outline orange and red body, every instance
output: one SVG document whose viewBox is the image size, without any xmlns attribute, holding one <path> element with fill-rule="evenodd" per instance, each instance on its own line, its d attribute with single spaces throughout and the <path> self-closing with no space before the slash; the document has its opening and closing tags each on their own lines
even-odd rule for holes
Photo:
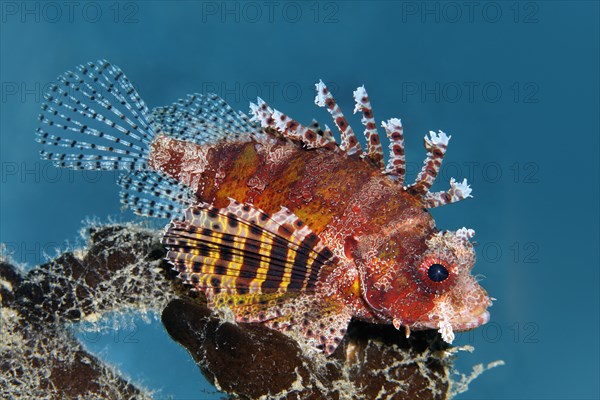
<svg viewBox="0 0 600 400">
<path fill-rule="evenodd" d="M 78 67 L 79 73 L 66 72 L 46 96 L 37 137 L 43 145 L 67 147 L 67 153 L 43 152 L 44 157 L 63 167 L 94 169 L 122 169 L 123 202 L 142 215 L 174 218 L 163 236 L 169 259 L 180 272 L 181 278 L 206 294 L 210 307 L 241 322 L 259 322 L 318 347 L 331 355 L 343 337 L 351 317 L 410 329 L 438 329 L 446 341 L 452 342 L 455 330 L 471 329 L 488 321 L 490 300 L 470 272 L 475 260 L 471 239 L 474 231 L 463 228 L 454 232 L 440 232 L 427 209 L 470 197 L 469 185 L 451 180 L 449 191 L 433 193 L 429 190 L 438 173 L 449 139 L 442 131 L 424 137 L 428 156 L 413 185 L 404 186 L 404 138 L 402 125 L 397 118 L 382 124 L 390 143 L 390 156 L 386 167 L 382 166 L 384 157 L 367 93 L 362 87 L 355 92 L 356 112 L 362 112 L 367 146 L 365 153 L 330 92 L 321 81 L 317 86 L 316 104 L 327 108 L 340 132 L 342 143 L 338 145 L 329 129 L 314 123 L 306 127 L 262 102 L 251 104 L 253 122 L 215 96 L 193 95 L 169 107 L 157 108 L 151 114 L 122 72 L 105 61 Z M 101 94 L 91 86 L 98 85 L 108 93 Z"/>
<path fill-rule="evenodd" d="M 219 208 L 227 207 L 230 197 L 244 203 L 250 203 L 270 214 L 274 214 L 284 205 L 310 227 L 327 247 L 338 250 L 340 258 L 347 259 L 327 275 L 321 283 L 328 295 L 333 295 L 352 307 L 355 316 L 372 321 L 381 321 L 382 317 L 362 298 L 360 272 L 352 256 L 354 238 L 368 235 L 386 235 L 381 231 L 385 229 L 395 230 L 396 234 L 390 243 L 390 252 L 381 256 L 403 259 L 413 263 L 411 255 L 423 253 L 425 242 L 421 239 L 430 236 L 436 231 L 432 217 L 415 198 L 399 187 L 385 175 L 369 160 L 356 155 L 348 157 L 321 149 L 305 150 L 293 143 L 282 141 L 266 146 L 254 141 L 200 145 L 180 142 L 160 135 L 151 147 L 150 166 L 169 175 L 194 189 L 199 200 Z M 398 290 L 369 298 L 373 305 L 388 307 L 402 299 L 406 299 L 405 308 L 414 319 L 430 310 L 433 304 L 412 304 L 410 293 L 416 293 L 414 279 L 405 279 L 403 286 L 395 286 Z M 373 264 L 370 271 L 361 271 L 366 283 L 377 280 L 390 272 Z M 203 159 L 199 162 L 186 156 L 186 152 L 203 154 Z"/>
</svg>

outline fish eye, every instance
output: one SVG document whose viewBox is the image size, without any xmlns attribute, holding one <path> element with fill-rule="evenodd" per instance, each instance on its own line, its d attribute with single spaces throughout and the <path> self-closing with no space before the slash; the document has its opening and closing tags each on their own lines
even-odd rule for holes
<svg viewBox="0 0 600 400">
<path fill-rule="evenodd" d="M 416 278 L 421 288 L 429 293 L 437 294 L 441 294 L 453 288 L 456 281 L 456 276 L 457 274 L 456 267 L 452 261 L 436 255 L 426 255 L 421 261 L 416 270 Z"/>
<path fill-rule="evenodd" d="M 437 283 L 443 281 L 447 279 L 449 275 L 449 272 L 446 267 L 441 264 L 437 263 L 435 263 L 430 265 L 427 271 L 427 274 L 430 280 Z"/>
</svg>

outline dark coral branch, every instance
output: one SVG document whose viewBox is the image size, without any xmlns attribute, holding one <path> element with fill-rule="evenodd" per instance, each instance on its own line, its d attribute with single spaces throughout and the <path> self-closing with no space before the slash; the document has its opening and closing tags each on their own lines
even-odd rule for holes
<svg viewBox="0 0 600 400">
<path fill-rule="evenodd" d="M 150 397 L 143 390 L 132 385 L 97 358 L 84 350 L 71 333 L 64 325 L 53 323 L 51 315 L 40 307 L 24 307 L 22 294 L 27 291 L 26 286 L 31 284 L 27 277 L 23 278 L 11 264 L 1 262 L 0 267 L 1 328 L 0 365 L 0 399 L 58 399 L 69 398 L 102 399 L 116 398 L 123 399 L 144 399 Z"/>
<path fill-rule="evenodd" d="M 330 358 L 300 348 L 293 339 L 258 324 L 235 324 L 218 320 L 206 306 L 203 298 L 195 295 L 176 279 L 176 275 L 162 259 L 166 255 L 156 232 L 129 226 L 106 226 L 90 229 L 90 244 L 85 252 L 64 253 L 53 261 L 33 269 L 23 276 L 11 264 L 0 264 L 0 292 L 2 303 L 3 344 L 0 366 L 1 398 L 31 397 L 48 398 L 76 397 L 105 399 L 114 398 L 144 398 L 150 396 L 143 389 L 134 387 L 94 356 L 86 353 L 66 327 L 65 323 L 84 321 L 94 322 L 108 312 L 153 311 L 162 314 L 162 322 L 171 336 L 188 350 L 208 380 L 233 397 L 244 398 L 260 397 L 302 399 L 382 398 L 445 399 L 450 391 L 451 358 L 445 356 L 444 345 L 435 332 L 415 332 L 407 341 L 394 327 L 352 322 L 345 339 Z"/>
<path fill-rule="evenodd" d="M 377 326 L 359 322 L 353 322 L 343 343 L 329 359 L 319 354 L 305 354 L 293 339 L 257 324 L 234 324 L 220 321 L 212 316 L 206 306 L 185 300 L 174 300 L 165 309 L 162 316 L 163 323 L 172 337 L 189 350 L 207 378 L 219 385 L 220 389 L 243 398 L 257 398 L 264 395 L 270 398 L 301 399 L 383 398 L 438 399 L 445 398 L 449 388 L 447 360 L 438 357 L 432 349 L 443 344 L 434 332 L 420 332 L 413 335 L 410 340 L 402 339 L 393 327 Z"/>
</svg>

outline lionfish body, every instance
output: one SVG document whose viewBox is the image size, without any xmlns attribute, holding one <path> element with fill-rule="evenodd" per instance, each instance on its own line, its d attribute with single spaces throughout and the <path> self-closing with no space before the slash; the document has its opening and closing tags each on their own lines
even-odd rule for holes
<svg viewBox="0 0 600 400">
<path fill-rule="evenodd" d="M 452 342 L 455 331 L 471 329 L 488 321 L 490 300 L 470 272 L 475 260 L 471 239 L 474 231 L 463 228 L 455 232 L 439 232 L 427 209 L 469 197 L 470 187 L 451 180 L 449 191 L 433 193 L 429 190 L 438 172 L 449 138 L 442 132 L 424 138 L 428 156 L 414 184 L 404 186 L 404 137 L 400 119 L 391 119 L 382 125 L 390 142 L 390 157 L 384 169 L 383 153 L 367 93 L 362 87 L 355 92 L 356 112 L 361 112 L 368 148 L 364 151 L 331 94 L 322 82 L 318 83 L 316 103 L 330 112 L 341 134 L 339 146 L 327 125 L 322 129 L 316 121 L 306 127 L 260 101 L 251 105 L 252 118 L 235 111 L 216 95 L 192 95 L 172 105 L 150 112 L 121 70 L 105 61 L 80 66 L 77 73 L 65 72 L 47 94 L 40 118 L 37 140 L 48 147 L 41 154 L 59 166 L 80 169 L 121 169 L 122 201 L 139 214 L 172 219 L 162 240 L 168 250 L 167 257 L 186 282 L 205 293 L 210 307 L 219 312 L 234 316 L 236 321 L 262 323 L 332 354 L 343 337 L 351 317 L 377 323 L 392 323 L 397 329 L 438 329 L 447 342 Z M 48 152 L 60 145 L 66 152 Z"/>
</svg>

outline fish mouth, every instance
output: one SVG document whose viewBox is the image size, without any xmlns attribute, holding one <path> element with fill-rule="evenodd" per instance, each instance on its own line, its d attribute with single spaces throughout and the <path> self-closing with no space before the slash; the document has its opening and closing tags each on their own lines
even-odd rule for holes
<svg viewBox="0 0 600 400">
<path fill-rule="evenodd" d="M 452 320 L 448 321 L 454 331 L 459 332 L 473 329 L 485 324 L 490 321 L 490 313 L 485 308 L 477 313 L 471 313 Z M 439 329 L 440 319 L 436 318 L 436 319 L 416 324 L 411 328 L 415 329 Z"/>
<path fill-rule="evenodd" d="M 451 325 L 455 331 L 464 331 L 473 329 L 485 324 L 490 321 L 490 315 L 489 311 L 485 310 L 483 312 L 476 316 L 463 320 L 455 321 L 451 321 Z"/>
</svg>

